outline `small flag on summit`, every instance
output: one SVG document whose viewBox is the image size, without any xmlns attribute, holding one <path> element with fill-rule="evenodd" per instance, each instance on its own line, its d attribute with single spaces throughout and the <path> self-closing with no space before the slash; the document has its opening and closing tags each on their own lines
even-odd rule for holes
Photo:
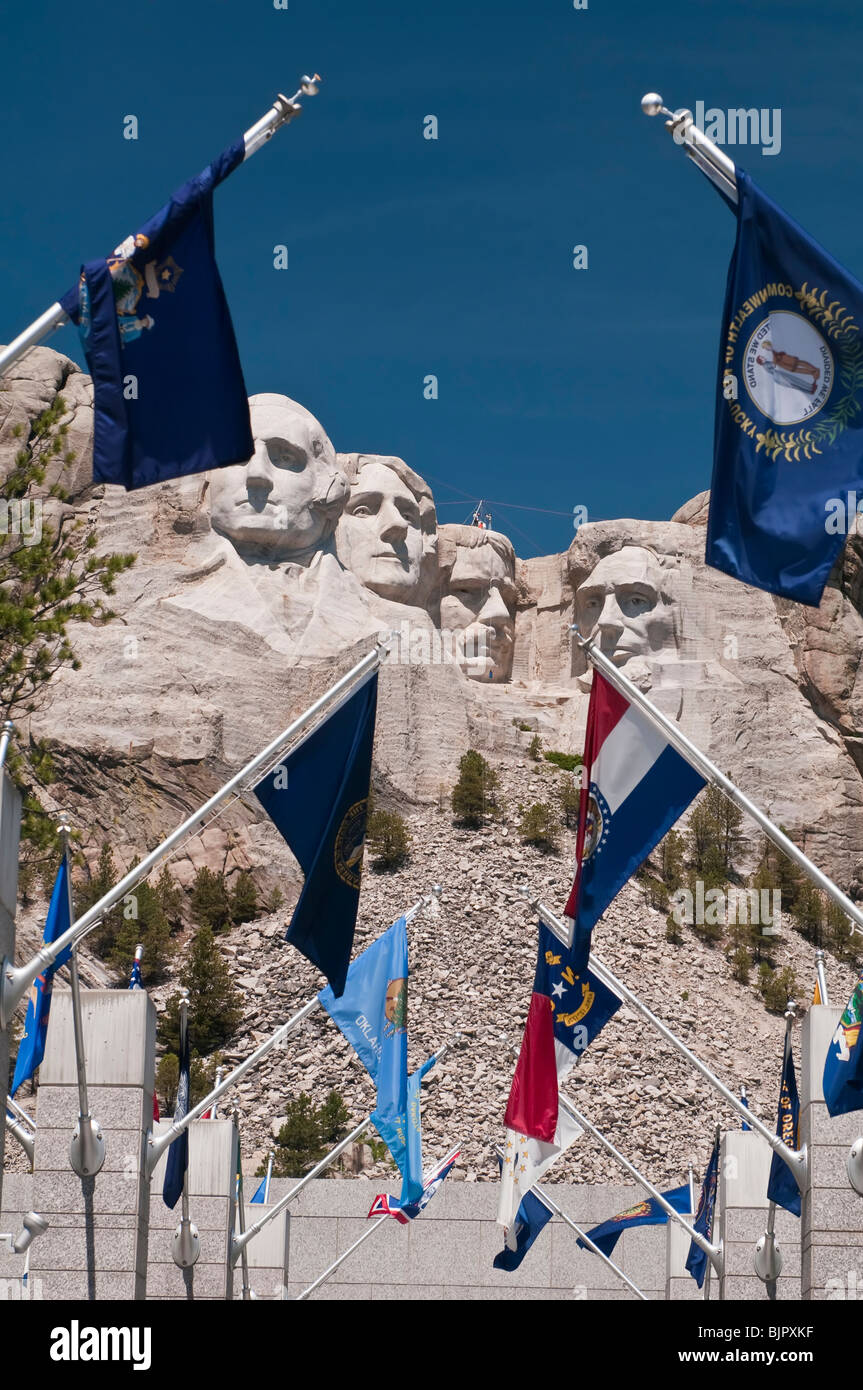
<svg viewBox="0 0 863 1390">
<path fill-rule="evenodd" d="M 166 205 L 109 256 L 83 265 L 78 284 L 61 299 L 62 308 L 77 325 L 94 384 L 94 482 L 119 484 L 129 490 L 247 460 L 253 451 L 248 401 L 233 328 L 214 253 L 213 192 L 245 159 L 243 139 L 234 143 L 197 176 L 181 186 Z"/>
</svg>

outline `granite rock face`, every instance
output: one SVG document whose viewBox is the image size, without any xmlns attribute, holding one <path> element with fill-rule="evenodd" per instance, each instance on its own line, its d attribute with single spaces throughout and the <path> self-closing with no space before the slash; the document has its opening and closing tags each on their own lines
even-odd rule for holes
<svg viewBox="0 0 863 1390">
<path fill-rule="evenodd" d="M 552 861 L 515 846 L 515 810 L 499 834 L 466 837 L 443 826 L 459 757 L 477 747 L 501 770 L 512 808 L 553 794 L 557 773 L 526 760 L 527 744 L 538 732 L 546 749 L 581 752 L 592 675 L 569 630 L 574 621 L 847 891 L 863 898 L 863 543 L 852 536 L 818 610 L 805 609 L 743 586 L 703 564 L 707 494 L 691 499 L 668 523 L 623 519 L 582 525 L 566 553 L 520 560 L 505 537 L 480 528 L 438 527 L 431 489 L 402 459 L 337 451 L 321 424 L 286 396 L 253 397 L 254 457 L 216 480 L 202 475 L 129 493 L 91 484 L 92 392 L 89 378 L 60 353 L 37 348 L 0 381 L 0 477 L 8 471 L 23 429 L 62 391 L 75 461 L 63 476 L 71 507 L 97 530 L 99 551 L 135 551 L 138 563 L 118 579 L 114 621 L 104 627 L 75 624 L 70 632 L 81 668 L 60 670 L 20 734 L 48 740 L 59 779 L 49 790 L 72 813 L 91 863 L 108 837 L 122 866 L 154 845 L 365 653 L 382 631 L 395 635 L 382 673 L 375 752 L 375 782 L 383 803 L 401 807 L 415 827 L 413 858 L 403 880 L 368 874 L 360 911 L 363 941 L 395 916 L 403 889 L 414 898 L 438 878 L 460 904 L 447 909 L 453 938 L 418 927 L 422 1006 L 431 1024 L 416 1041 L 437 1046 L 451 1010 L 473 1012 L 484 1048 L 508 1021 L 516 1041 L 532 972 L 533 930 L 515 917 L 515 882 L 532 877 L 558 908 L 568 886 L 571 849 Z M 237 801 L 171 861 L 172 873 L 187 885 L 198 867 L 253 870 L 261 889 L 279 885 L 292 905 L 301 877 L 286 844 L 250 801 Z M 611 964 L 636 973 L 648 947 L 657 996 L 684 997 L 697 1027 L 695 968 L 664 942 L 664 919 L 646 909 L 633 885 L 610 914 Z M 725 1061 L 752 1081 L 765 1070 L 756 1055 L 767 1018 L 759 1001 L 734 983 L 720 957 L 699 946 L 698 967 L 733 996 Z M 250 1043 L 316 988 L 315 976 L 282 942 L 283 920 L 260 926 L 268 970 L 289 970 L 293 982 L 265 1004 L 250 986 L 244 1041 Z M 492 1067 L 478 1050 L 470 1076 L 434 1082 L 444 1116 L 457 1110 L 478 1131 L 500 1113 L 509 1060 Z M 695 1142 L 697 1106 L 679 1143 L 666 1140 L 649 1091 L 641 1103 L 661 1176 L 678 1174 L 685 1140 Z M 251 1081 L 239 1107 L 262 1145 L 283 1092 L 274 1078 Z M 600 1076 L 602 1114 L 627 1105 L 622 1043 L 609 1044 L 612 1072 Z M 347 1064 L 331 1065 L 325 1050 L 323 1065 L 300 1071 L 302 1087 L 337 1084 Z M 253 976 L 264 960 L 232 937 L 238 979 Z M 485 957 L 489 936 L 505 945 L 492 968 Z M 648 1048 L 643 1058 L 645 1085 L 659 1068 Z M 673 1073 L 684 1107 L 691 1105 L 687 1081 Z M 478 1148 L 467 1157 L 469 1170 L 485 1175 Z M 578 1074 L 601 1069 L 601 1048 Z M 61 473 L 55 459 L 44 482 L 46 491 Z M 757 851 L 754 836 L 743 857 L 751 868 Z M 359 1081 L 350 1094 L 358 1106 L 367 1099 Z M 765 1105 L 774 1081 L 764 1073 Z M 482 983 L 493 971 L 493 999 Z"/>
</svg>

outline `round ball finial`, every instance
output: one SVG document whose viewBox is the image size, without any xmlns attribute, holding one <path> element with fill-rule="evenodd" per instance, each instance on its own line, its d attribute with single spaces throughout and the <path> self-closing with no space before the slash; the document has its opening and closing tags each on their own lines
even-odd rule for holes
<svg viewBox="0 0 863 1390">
<path fill-rule="evenodd" d="M 439 882 L 432 885 L 431 891 L 435 898 L 439 900 L 442 896 L 443 892 L 443 887 Z"/>
<path fill-rule="evenodd" d="M 652 117 L 661 113 L 663 108 L 663 101 L 661 96 L 655 92 L 648 92 L 641 98 L 641 106 L 644 114 Z"/>
</svg>

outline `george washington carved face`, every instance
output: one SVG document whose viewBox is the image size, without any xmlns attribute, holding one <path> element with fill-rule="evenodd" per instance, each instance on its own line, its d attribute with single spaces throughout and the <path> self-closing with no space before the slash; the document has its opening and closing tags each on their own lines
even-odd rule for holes
<svg viewBox="0 0 863 1390">
<path fill-rule="evenodd" d="M 211 471 L 210 476 L 212 528 L 232 541 L 239 553 L 248 560 L 306 562 L 330 537 L 349 493 L 346 479 L 337 466 L 334 448 L 319 422 L 304 408 L 283 395 L 267 394 L 250 397 L 250 413 L 255 449 L 247 463 Z"/>
</svg>

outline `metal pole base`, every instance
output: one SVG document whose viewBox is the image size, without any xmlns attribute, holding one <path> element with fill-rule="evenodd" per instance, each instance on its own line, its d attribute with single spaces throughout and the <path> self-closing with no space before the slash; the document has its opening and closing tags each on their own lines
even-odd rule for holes
<svg viewBox="0 0 863 1390">
<path fill-rule="evenodd" d="M 766 1232 L 757 1242 L 754 1255 L 754 1265 L 757 1276 L 765 1283 L 776 1281 L 781 1274 L 783 1263 L 782 1253 L 773 1232 Z"/>
<path fill-rule="evenodd" d="M 850 1184 L 857 1194 L 863 1196 L 863 1135 L 855 1141 L 850 1151 L 846 1164 L 847 1173 Z"/>
<path fill-rule="evenodd" d="M 172 1257 L 176 1265 L 181 1269 L 193 1267 L 200 1257 L 200 1240 L 197 1228 L 191 1221 L 181 1221 L 175 1232 L 172 1243 Z"/>
<path fill-rule="evenodd" d="M 99 1123 L 89 1116 L 79 1116 L 69 1148 L 69 1161 L 74 1172 L 81 1178 L 95 1176 L 101 1169 L 105 1161 L 106 1147 Z"/>
</svg>

